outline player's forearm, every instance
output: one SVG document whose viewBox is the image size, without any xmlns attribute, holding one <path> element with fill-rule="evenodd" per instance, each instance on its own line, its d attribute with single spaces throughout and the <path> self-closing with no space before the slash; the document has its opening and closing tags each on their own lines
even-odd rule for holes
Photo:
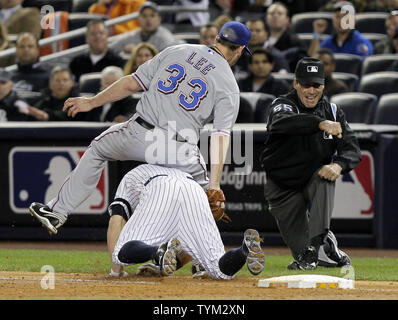
<svg viewBox="0 0 398 320">
<path fill-rule="evenodd" d="M 90 99 L 90 103 L 93 108 L 104 105 L 107 103 L 111 103 L 122 99 L 140 90 L 141 88 L 138 83 L 132 76 L 128 75 L 121 78 L 110 86 L 105 89 Z"/>
<path fill-rule="evenodd" d="M 223 168 L 229 145 L 230 137 L 226 135 L 218 134 L 212 134 L 210 141 L 210 181 L 209 188 L 214 189 L 220 189 L 220 182 L 222 174 Z"/>
</svg>

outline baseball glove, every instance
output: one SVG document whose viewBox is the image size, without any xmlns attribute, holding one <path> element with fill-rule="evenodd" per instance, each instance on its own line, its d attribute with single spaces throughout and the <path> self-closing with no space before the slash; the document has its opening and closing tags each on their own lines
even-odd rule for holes
<svg viewBox="0 0 398 320">
<path fill-rule="evenodd" d="M 232 221 L 228 215 L 224 212 L 225 208 L 225 197 L 222 190 L 214 189 L 209 189 L 205 191 L 208 198 L 211 210 L 214 218 L 216 222 L 221 221 L 225 222 L 227 223 Z"/>
</svg>

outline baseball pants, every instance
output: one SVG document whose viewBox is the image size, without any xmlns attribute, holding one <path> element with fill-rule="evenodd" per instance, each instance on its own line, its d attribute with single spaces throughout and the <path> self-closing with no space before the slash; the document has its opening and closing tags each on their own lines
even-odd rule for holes
<svg viewBox="0 0 398 320">
<path fill-rule="evenodd" d="M 85 200 L 87 199 L 96 187 L 107 161 L 113 161 L 118 160 L 122 161 L 129 160 L 134 160 L 179 169 L 190 174 L 203 188 L 207 187 L 208 183 L 206 165 L 204 160 L 197 145 L 190 144 L 186 142 L 180 142 L 174 139 L 167 139 L 168 135 L 167 131 L 156 128 L 152 130 L 145 128 L 135 121 L 137 114 L 126 122 L 114 125 L 109 128 L 93 140 L 76 167 L 68 176 L 65 180 L 58 194 L 54 199 L 50 200 L 47 204 L 53 211 L 66 215 L 72 211 Z"/>
<path fill-rule="evenodd" d="M 113 262 L 122 265 L 128 265 L 119 260 L 118 255 L 123 245 L 132 240 L 138 240 L 150 245 L 159 246 L 163 243 L 173 238 L 179 239 L 181 243 L 181 248 L 204 267 L 211 277 L 215 279 L 231 279 L 232 277 L 220 272 L 219 261 L 225 252 L 223 243 L 209 206 L 207 197 L 200 186 L 194 180 L 187 178 L 182 179 L 169 176 L 158 176 L 150 181 L 141 195 L 140 200 L 133 214 L 122 230 L 113 253 Z"/>
<path fill-rule="evenodd" d="M 335 183 L 318 177 L 318 169 L 313 175 L 306 187 L 301 191 L 293 190 L 283 189 L 276 185 L 272 180 L 268 178 L 265 187 L 265 196 L 269 205 L 269 210 L 275 219 L 283 239 L 291 251 L 294 258 L 297 259 L 299 254 L 310 244 L 310 239 L 321 234 L 326 234 L 330 228 L 330 224 L 334 203 Z"/>
</svg>

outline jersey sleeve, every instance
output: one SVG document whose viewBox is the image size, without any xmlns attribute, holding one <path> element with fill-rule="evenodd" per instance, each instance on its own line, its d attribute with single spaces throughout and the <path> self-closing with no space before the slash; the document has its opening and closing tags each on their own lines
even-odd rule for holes
<svg viewBox="0 0 398 320">
<path fill-rule="evenodd" d="M 219 133 L 229 135 L 232 128 L 236 121 L 238 115 L 240 99 L 239 101 L 239 92 L 233 93 L 226 95 L 217 102 L 216 103 L 214 110 L 213 133 Z"/>
</svg>

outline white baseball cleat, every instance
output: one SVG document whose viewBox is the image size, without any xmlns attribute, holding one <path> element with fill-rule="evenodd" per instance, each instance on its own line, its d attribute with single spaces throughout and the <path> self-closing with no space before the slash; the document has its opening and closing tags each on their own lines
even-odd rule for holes
<svg viewBox="0 0 398 320">
<path fill-rule="evenodd" d="M 157 256 L 157 260 L 159 264 L 161 273 L 164 276 L 171 276 L 176 271 L 177 267 L 177 256 L 181 249 L 179 240 L 174 238 L 165 243 L 160 246 L 156 254 Z M 155 264 L 157 264 L 156 262 L 155 260 Z"/>
</svg>

